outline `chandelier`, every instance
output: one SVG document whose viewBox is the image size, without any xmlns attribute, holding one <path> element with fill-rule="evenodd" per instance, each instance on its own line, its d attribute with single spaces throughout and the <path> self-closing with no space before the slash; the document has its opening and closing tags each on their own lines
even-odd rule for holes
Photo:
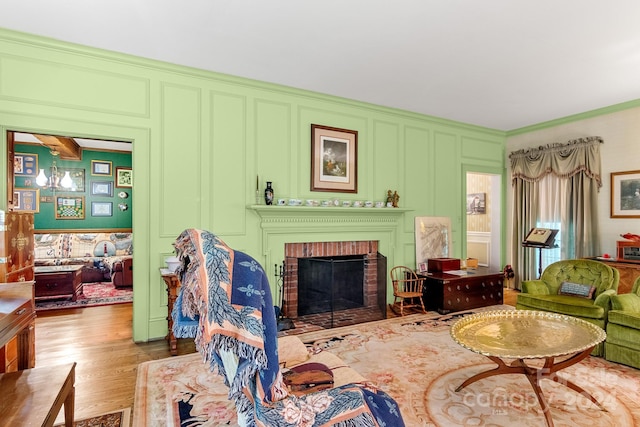
<svg viewBox="0 0 640 427">
<path fill-rule="evenodd" d="M 50 170 L 50 175 L 48 178 L 45 174 L 44 169 L 41 168 L 37 177 L 36 178 L 36 184 L 41 187 L 56 190 L 61 188 L 68 189 L 74 186 L 69 171 L 64 171 L 64 176 L 60 178 L 55 160 L 60 153 L 54 149 L 50 152 L 53 157 L 53 161 Z"/>
</svg>

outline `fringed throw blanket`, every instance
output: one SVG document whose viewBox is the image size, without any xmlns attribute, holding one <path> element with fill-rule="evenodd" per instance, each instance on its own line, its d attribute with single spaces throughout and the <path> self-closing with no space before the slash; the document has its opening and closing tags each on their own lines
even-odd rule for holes
<svg viewBox="0 0 640 427">
<path fill-rule="evenodd" d="M 176 272 L 181 280 L 180 292 L 174 308 L 174 332 L 177 337 L 194 337 L 196 347 L 213 371 L 216 366 L 229 388 L 229 398 L 234 401 L 240 419 L 250 426 L 327 426 L 332 425 L 348 427 L 371 426 L 404 426 L 397 403 L 383 392 L 356 383 L 306 395 L 298 398 L 288 393 L 279 368 L 277 349 L 277 323 L 268 280 L 260 264 L 244 253 L 233 250 L 211 232 L 187 228 L 177 239 L 174 245 L 181 264 Z M 184 317 L 198 320 L 184 328 Z M 237 364 L 229 372 L 229 353 Z"/>
</svg>

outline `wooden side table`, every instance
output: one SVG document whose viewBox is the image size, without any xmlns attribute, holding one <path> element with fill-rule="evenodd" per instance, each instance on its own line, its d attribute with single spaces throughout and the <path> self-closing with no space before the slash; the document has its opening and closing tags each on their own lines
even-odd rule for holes
<svg viewBox="0 0 640 427">
<path fill-rule="evenodd" d="M 0 419 L 4 425 L 43 426 L 52 427 L 63 404 L 64 408 L 65 427 L 72 427 L 74 422 L 75 382 L 75 370 L 76 362 L 70 364 L 29 369 L 8 373 L 0 374 L 0 394 L 3 398 L 0 402 Z"/>
<path fill-rule="evenodd" d="M 177 355 L 177 339 L 173 332 L 173 322 L 172 313 L 175 302 L 177 298 L 179 289 L 181 285 L 179 278 L 174 272 L 166 268 L 162 268 L 159 270 L 167 288 L 168 302 L 168 314 L 167 318 L 168 326 L 168 333 L 166 337 L 169 343 L 170 349 L 171 356 Z"/>
</svg>

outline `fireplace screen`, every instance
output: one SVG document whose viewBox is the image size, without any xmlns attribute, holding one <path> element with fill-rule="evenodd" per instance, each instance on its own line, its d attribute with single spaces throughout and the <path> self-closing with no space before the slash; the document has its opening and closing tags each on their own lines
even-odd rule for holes
<svg viewBox="0 0 640 427">
<path fill-rule="evenodd" d="M 364 282 L 365 260 L 363 255 L 355 255 L 351 256 L 344 256 L 309 258 L 298 258 L 298 315 L 304 315 L 330 312 L 362 307 L 364 304 L 364 291 L 363 286 Z"/>
</svg>

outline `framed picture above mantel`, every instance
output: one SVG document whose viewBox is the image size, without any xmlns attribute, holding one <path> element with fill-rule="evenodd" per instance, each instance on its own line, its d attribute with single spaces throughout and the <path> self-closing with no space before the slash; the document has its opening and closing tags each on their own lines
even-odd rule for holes
<svg viewBox="0 0 640 427">
<path fill-rule="evenodd" d="M 312 124 L 311 129 L 311 191 L 357 193 L 357 131 Z"/>
</svg>

